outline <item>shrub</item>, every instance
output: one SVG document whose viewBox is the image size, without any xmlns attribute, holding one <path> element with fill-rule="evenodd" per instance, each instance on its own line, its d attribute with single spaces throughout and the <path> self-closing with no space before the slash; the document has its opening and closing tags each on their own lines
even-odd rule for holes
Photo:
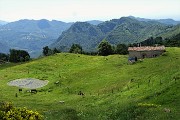
<svg viewBox="0 0 180 120">
<path fill-rule="evenodd" d="M 25 108 L 18 108 L 14 107 L 12 103 L 10 102 L 1 102 L 0 105 L 0 120 L 43 120 L 43 116 L 37 112 L 35 111 L 34 113 L 32 110 L 28 110 L 28 109 L 24 107 Z"/>
</svg>

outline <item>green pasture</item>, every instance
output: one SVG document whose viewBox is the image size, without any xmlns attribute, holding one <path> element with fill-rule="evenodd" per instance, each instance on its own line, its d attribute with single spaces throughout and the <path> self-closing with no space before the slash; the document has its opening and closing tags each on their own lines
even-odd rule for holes
<svg viewBox="0 0 180 120">
<path fill-rule="evenodd" d="M 26 63 L 16 64 L 11 63 L 0 65 L 0 101 L 12 101 L 16 107 L 25 107 L 40 112 L 46 120 L 91 120 L 156 120 L 178 120 L 180 117 L 180 48 L 166 48 L 166 52 L 162 56 L 155 58 L 148 58 L 141 60 L 134 64 L 128 64 L 128 56 L 124 55 L 96 56 L 90 56 L 77 54 L 63 53 L 56 54 L 52 56 L 40 58 Z M 22 78 L 36 78 L 42 80 L 48 80 L 49 82 L 47 86 L 37 89 L 38 90 L 37 94 L 28 93 L 26 88 L 20 94 L 17 87 L 8 86 L 7 82 Z M 84 95 L 78 95 L 80 90 Z M 17 92 L 18 97 L 14 96 Z"/>
</svg>

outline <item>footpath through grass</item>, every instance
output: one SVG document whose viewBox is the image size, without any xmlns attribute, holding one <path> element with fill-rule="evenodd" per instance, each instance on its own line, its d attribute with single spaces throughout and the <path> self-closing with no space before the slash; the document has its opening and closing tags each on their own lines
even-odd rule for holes
<svg viewBox="0 0 180 120">
<path fill-rule="evenodd" d="M 74 120 L 78 119 L 91 120 L 101 120 L 118 119 L 122 120 L 131 119 L 137 119 L 141 120 L 148 119 L 164 119 L 162 120 L 176 119 L 180 118 L 180 94 L 179 90 L 180 82 L 180 48 L 167 48 L 167 52 L 161 56 L 156 58 L 145 59 L 134 64 L 128 64 L 127 60 L 128 56 L 117 55 L 113 55 L 105 57 L 101 56 L 92 56 L 73 54 L 63 53 L 39 59 L 22 64 L 15 65 L 15 64 L 0 65 L 0 101 L 11 101 L 18 107 L 26 107 L 29 109 L 36 110 L 43 114 L 47 120 L 59 120 L 70 119 Z M 17 87 L 11 87 L 6 84 L 10 81 L 21 78 L 34 78 L 44 80 L 49 80 L 49 84 L 43 88 L 39 88 L 37 94 L 28 93 L 24 88 L 20 94 Z M 79 91 L 85 94 L 84 96 L 78 95 Z M 17 92 L 18 97 L 14 97 Z"/>
</svg>

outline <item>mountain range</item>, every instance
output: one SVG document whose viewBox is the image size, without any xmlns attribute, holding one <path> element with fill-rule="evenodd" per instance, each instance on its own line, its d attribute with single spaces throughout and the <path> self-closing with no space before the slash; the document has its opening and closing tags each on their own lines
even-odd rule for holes
<svg viewBox="0 0 180 120">
<path fill-rule="evenodd" d="M 176 25 L 180 22 L 170 19 L 154 20 L 150 19 L 140 18 L 130 16 L 128 17 L 123 17 L 119 19 L 113 19 L 109 21 L 103 21 L 95 20 L 83 22 L 68 23 L 60 21 L 54 20 L 50 21 L 45 19 L 37 20 L 31 20 L 25 19 L 13 22 L 7 23 L 9 22 L 0 22 L 1 26 L 0 27 L 0 52 L 8 53 L 10 48 L 27 50 L 30 53 L 31 57 L 37 57 L 42 50 L 43 46 L 49 46 L 52 48 L 57 48 L 63 51 L 68 51 L 70 47 L 73 43 L 81 45 L 85 51 L 95 51 L 99 43 L 104 39 L 108 40 L 111 44 L 115 45 L 119 43 L 123 43 L 127 44 L 132 43 L 139 42 L 150 37 L 162 36 L 165 38 L 170 37 L 173 35 L 177 35 L 180 31 L 180 25 Z"/>
<path fill-rule="evenodd" d="M 68 23 L 67 23 L 55 20 L 49 21 L 45 19 L 37 20 L 32 20 L 24 19 L 19 21 L 11 22 L 9 23 L 4 21 L 0 21 L 0 52 L 7 53 L 8 53 L 10 48 L 27 50 L 30 54 L 32 57 L 36 57 L 40 54 L 43 47 L 49 45 L 55 41 L 63 31 L 67 30 L 73 23 L 74 22 Z M 85 21 L 93 25 L 96 25 L 103 22 L 104 21 L 93 20 L 91 21 Z"/>
<path fill-rule="evenodd" d="M 170 31 L 174 33 L 174 31 L 177 31 L 178 27 L 175 27 L 179 25 L 172 25 L 161 23 L 158 21 L 150 21 L 152 20 L 143 21 L 138 20 L 135 18 L 127 17 L 123 17 L 119 19 L 113 19 L 109 21 L 106 21 L 97 25 L 92 25 L 85 22 L 77 22 L 73 24 L 70 28 L 62 33 L 55 43 L 51 44 L 51 46 L 50 47 L 59 49 L 63 51 L 65 51 L 69 50 L 72 44 L 80 44 L 85 51 L 96 51 L 97 49 L 98 44 L 104 39 L 105 39 L 113 45 L 115 45 L 119 43 L 123 43 L 128 44 L 133 43 L 140 42 L 150 37 L 155 37 L 167 34 Z"/>
<path fill-rule="evenodd" d="M 150 21 L 154 21 L 159 22 L 165 24 L 171 25 L 175 25 L 180 24 L 180 21 L 176 21 L 172 19 L 149 19 L 137 17 L 131 16 L 127 16 L 130 18 L 135 19 L 139 21 L 147 21 L 145 22 Z"/>
<path fill-rule="evenodd" d="M 31 20 L 23 19 L 25 20 L 21 20 L 9 23 L 0 27 L 0 42 L 3 44 L 7 44 L 5 45 L 10 47 L 9 48 L 21 49 L 26 50 L 33 56 L 34 55 L 39 51 L 43 48 L 42 47 L 50 44 L 53 43 L 62 32 L 70 27 L 73 23 L 67 23 L 59 21 L 54 20 L 50 21 L 44 19 L 40 20 Z M 2 52 L 2 49 L 0 49 L 0 52 Z"/>
</svg>

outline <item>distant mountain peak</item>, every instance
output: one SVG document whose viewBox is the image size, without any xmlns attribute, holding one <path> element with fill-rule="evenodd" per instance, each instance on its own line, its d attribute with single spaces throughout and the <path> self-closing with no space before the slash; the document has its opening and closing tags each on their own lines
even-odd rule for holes
<svg viewBox="0 0 180 120">
<path fill-rule="evenodd" d="M 103 22 L 103 21 L 96 20 L 93 20 L 89 21 L 85 21 L 93 25 L 97 25 Z"/>
<path fill-rule="evenodd" d="M 39 20 L 37 24 L 40 29 L 50 28 L 50 24 L 48 23 L 49 21 L 45 19 L 40 19 L 42 20 Z"/>
<path fill-rule="evenodd" d="M 0 26 L 3 25 L 8 24 L 8 22 L 0 20 Z"/>
<path fill-rule="evenodd" d="M 127 16 L 130 18 L 135 19 L 139 21 L 146 21 L 144 22 L 150 21 L 154 21 L 168 25 L 176 25 L 180 23 L 180 21 L 176 21 L 170 18 L 164 19 L 150 19 L 137 17 L 131 16 Z"/>
</svg>

